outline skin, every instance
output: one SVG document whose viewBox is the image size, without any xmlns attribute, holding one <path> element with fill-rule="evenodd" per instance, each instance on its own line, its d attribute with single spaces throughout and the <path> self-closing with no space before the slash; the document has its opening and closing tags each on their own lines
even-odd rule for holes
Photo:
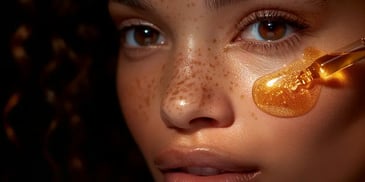
<svg viewBox="0 0 365 182">
<path fill-rule="evenodd" d="M 155 164 L 156 157 L 163 151 L 170 149 L 201 149 L 209 151 L 218 151 L 223 156 L 242 164 L 247 163 L 254 164 L 261 171 L 254 181 L 358 181 L 365 180 L 365 111 L 364 63 L 342 71 L 344 78 L 341 84 L 330 84 L 322 86 L 321 93 L 314 108 L 306 114 L 290 118 L 275 117 L 259 110 L 253 101 L 251 92 L 253 83 L 257 78 L 274 71 L 300 57 L 304 48 L 310 46 L 329 52 L 363 36 L 365 32 L 365 4 L 364 0 L 329 1 L 325 3 L 311 3 L 299 0 L 251 1 L 238 1 L 216 9 L 206 7 L 203 0 L 186 1 L 170 0 L 147 0 L 154 9 L 136 7 L 120 2 L 109 2 L 109 10 L 118 27 L 125 26 L 125 22 L 135 18 L 149 23 L 163 34 L 165 41 L 162 45 L 152 45 L 141 47 L 130 47 L 122 40 L 117 69 L 117 88 L 120 104 L 129 129 L 139 146 L 156 181 L 163 181 L 164 176 Z M 243 30 L 236 26 L 252 12 L 261 9 L 281 9 L 305 20 L 309 26 L 304 33 L 294 31 L 300 38 L 295 46 L 280 47 L 283 51 L 253 49 L 245 47 L 246 39 L 237 38 Z"/>
</svg>

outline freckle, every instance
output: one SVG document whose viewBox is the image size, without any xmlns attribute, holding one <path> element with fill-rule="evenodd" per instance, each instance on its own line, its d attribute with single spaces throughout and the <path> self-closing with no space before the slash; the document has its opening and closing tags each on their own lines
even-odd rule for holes
<svg viewBox="0 0 365 182">
<path fill-rule="evenodd" d="M 184 83 L 185 81 L 186 80 L 182 80 L 178 82 L 177 85 L 180 85 Z"/>
<path fill-rule="evenodd" d="M 191 88 L 194 84 L 194 82 L 190 82 L 192 83 L 188 83 L 186 86 L 186 87 Z"/>
<path fill-rule="evenodd" d="M 185 88 L 187 87 L 184 88 L 180 90 L 181 93 L 185 93 L 189 91 L 189 88 Z"/>
<path fill-rule="evenodd" d="M 218 56 L 214 56 L 214 59 L 217 60 L 218 58 Z"/>
<path fill-rule="evenodd" d="M 233 89 L 231 85 L 229 88 L 230 91 L 233 91 Z"/>
<path fill-rule="evenodd" d="M 172 94 L 174 96 L 178 94 L 179 92 L 179 90 L 175 90 Z"/>
<path fill-rule="evenodd" d="M 211 51 L 211 48 L 209 47 L 206 49 L 209 51 Z"/>
<path fill-rule="evenodd" d="M 220 85 L 217 83 L 214 85 L 217 87 Z"/>
<path fill-rule="evenodd" d="M 209 90 L 205 87 L 202 87 L 203 92 L 207 92 Z"/>
<path fill-rule="evenodd" d="M 255 113 L 253 113 L 252 111 L 251 116 L 254 120 L 258 120 L 258 118 Z"/>
<path fill-rule="evenodd" d="M 166 69 L 166 64 L 163 64 L 161 69 L 164 70 Z"/>
<path fill-rule="evenodd" d="M 194 95 L 193 91 L 192 93 L 191 91 L 188 95 L 188 97 L 193 97 Z"/>
<path fill-rule="evenodd" d="M 217 41 L 217 39 L 213 39 L 213 43 L 216 43 Z"/>
<path fill-rule="evenodd" d="M 176 97 L 170 97 L 169 100 L 170 101 L 176 100 Z"/>
<path fill-rule="evenodd" d="M 240 95 L 240 99 L 244 99 L 244 95 Z"/>
<path fill-rule="evenodd" d="M 150 105 L 150 101 L 148 97 L 146 97 L 145 100 L 146 106 L 149 106 Z"/>
</svg>

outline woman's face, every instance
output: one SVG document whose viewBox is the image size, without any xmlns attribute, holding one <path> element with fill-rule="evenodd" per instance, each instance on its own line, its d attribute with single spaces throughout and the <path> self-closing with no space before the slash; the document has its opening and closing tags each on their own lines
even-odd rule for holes
<svg viewBox="0 0 365 182">
<path fill-rule="evenodd" d="M 263 0 L 113 0 L 109 2 L 109 9 L 116 24 L 121 31 L 121 44 L 117 69 L 117 88 L 120 104 L 128 126 L 141 150 L 156 181 L 301 181 L 356 181 L 365 178 L 365 110 L 364 63 L 343 71 L 342 84 L 321 85 L 321 93 L 315 106 L 306 114 L 288 118 L 273 116 L 262 111 L 254 103 L 251 90 L 254 82 L 257 78 L 275 71 L 301 57 L 305 47 L 313 47 L 325 51 L 332 51 L 365 35 L 365 0 L 277 0 L 273 1 Z"/>
</svg>

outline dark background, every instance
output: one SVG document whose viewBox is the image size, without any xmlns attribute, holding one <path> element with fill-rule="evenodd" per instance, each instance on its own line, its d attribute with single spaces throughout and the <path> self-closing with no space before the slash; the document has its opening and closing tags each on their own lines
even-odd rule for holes
<svg viewBox="0 0 365 182">
<path fill-rule="evenodd" d="M 107 11 L 107 0 L 6 0 L 2 6 L 5 20 L 1 26 L 5 33 L 3 39 L 4 46 L 0 59 L 0 109 L 1 113 L 0 124 L 0 181 L 153 181 L 139 151 L 123 121 L 115 91 L 115 67 L 118 48 L 119 38 Z"/>
</svg>

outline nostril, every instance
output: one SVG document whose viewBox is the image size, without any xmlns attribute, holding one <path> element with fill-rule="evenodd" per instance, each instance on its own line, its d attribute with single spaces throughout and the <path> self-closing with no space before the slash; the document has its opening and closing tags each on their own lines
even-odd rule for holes
<svg viewBox="0 0 365 182">
<path fill-rule="evenodd" d="M 189 125 L 193 126 L 195 128 L 214 127 L 215 127 L 219 125 L 219 122 L 213 119 L 214 118 L 206 117 L 199 117 L 194 119 L 189 122 Z"/>
</svg>

